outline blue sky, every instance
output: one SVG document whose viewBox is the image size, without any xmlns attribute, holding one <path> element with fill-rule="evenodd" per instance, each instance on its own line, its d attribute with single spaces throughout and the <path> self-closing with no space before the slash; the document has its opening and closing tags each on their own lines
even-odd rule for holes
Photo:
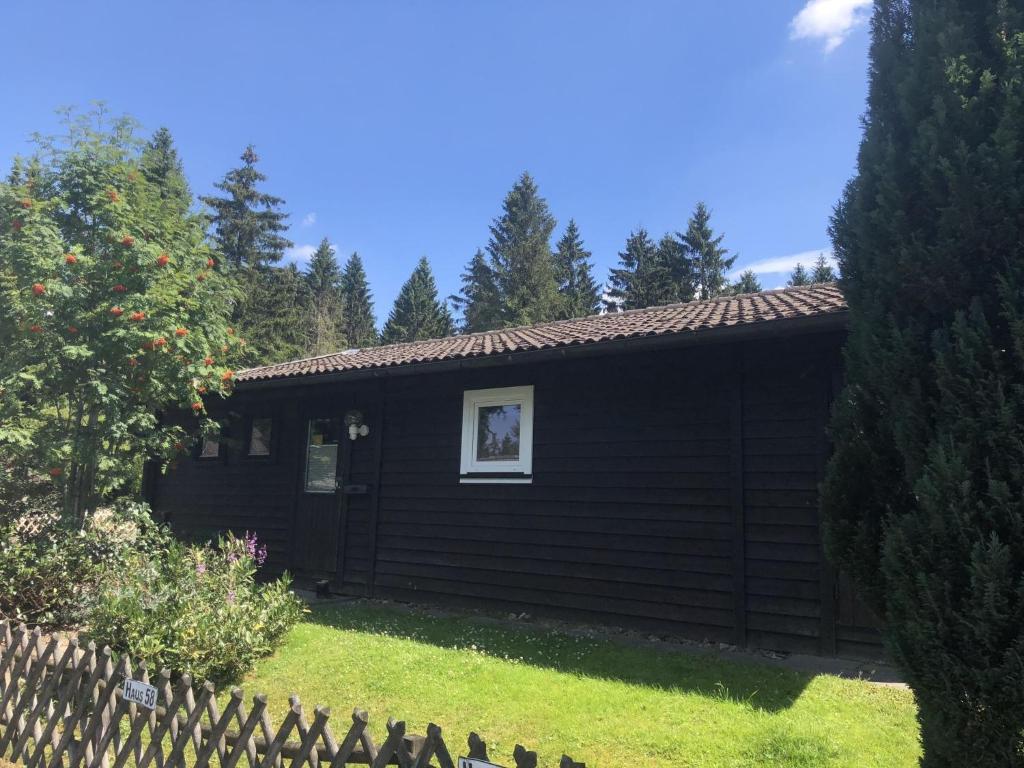
<svg viewBox="0 0 1024 768">
<path fill-rule="evenodd" d="M 382 323 L 400 286 L 423 254 L 431 260 L 443 295 L 459 289 L 459 274 L 478 246 L 483 247 L 504 195 L 524 169 L 535 177 L 561 228 L 573 216 L 595 258 L 598 278 L 605 279 L 631 229 L 644 225 L 654 237 L 683 228 L 697 200 L 706 200 L 727 247 L 741 254 L 737 266 L 757 269 L 766 288 L 780 286 L 798 257 L 808 262 L 828 246 L 827 219 L 854 167 L 865 95 L 868 0 L 721 0 L 711 3 L 648 0 L 345 2 L 33 2 L 5 8 L 7 34 L 0 59 L 8 75 L 0 131 L 0 165 L 30 150 L 29 134 L 56 129 L 56 107 L 102 99 L 114 113 L 131 113 L 149 130 L 165 124 L 173 132 L 195 193 L 207 193 L 251 141 L 270 180 L 265 189 L 286 199 L 297 261 L 326 235 L 344 256 L 356 249 L 364 257 Z"/>
</svg>

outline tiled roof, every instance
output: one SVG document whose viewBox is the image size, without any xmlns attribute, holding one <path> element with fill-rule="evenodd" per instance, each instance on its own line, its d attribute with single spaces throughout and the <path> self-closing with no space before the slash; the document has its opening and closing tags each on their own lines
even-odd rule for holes
<svg viewBox="0 0 1024 768">
<path fill-rule="evenodd" d="M 515 353 L 664 335 L 701 333 L 729 327 L 798 319 L 845 312 L 847 305 L 839 288 L 833 284 L 819 284 L 661 306 L 443 338 L 352 350 L 243 370 L 236 375 L 239 382 L 301 377 Z"/>
</svg>

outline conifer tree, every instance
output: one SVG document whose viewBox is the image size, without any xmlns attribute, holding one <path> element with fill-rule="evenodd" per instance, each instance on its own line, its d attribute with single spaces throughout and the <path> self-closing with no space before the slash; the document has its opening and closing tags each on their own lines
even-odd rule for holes
<svg viewBox="0 0 1024 768">
<path fill-rule="evenodd" d="M 308 339 L 307 354 L 312 355 L 320 355 L 341 350 L 346 346 L 341 332 L 342 318 L 341 271 L 337 263 L 334 249 L 324 237 L 309 261 L 304 277 L 308 293 Z"/>
<path fill-rule="evenodd" d="M 306 295 L 303 282 L 294 268 L 279 269 L 273 266 L 283 258 L 285 250 L 293 244 L 280 233 L 286 230 L 287 214 L 280 210 L 283 200 L 260 190 L 259 186 L 267 177 L 255 167 L 259 159 L 251 145 L 241 155 L 242 165 L 230 171 L 214 186 L 225 193 L 223 197 L 207 196 L 200 199 L 211 208 L 212 239 L 228 265 L 234 268 L 236 278 L 242 290 L 242 299 L 235 307 L 232 320 L 248 341 L 247 358 L 250 363 L 276 362 L 303 354 L 305 346 L 302 320 Z"/>
<path fill-rule="evenodd" d="M 375 346 L 379 341 L 373 307 L 373 301 L 362 260 L 358 253 L 353 252 L 346 263 L 341 278 L 342 316 L 341 331 L 346 344 L 352 348 L 361 348 Z"/>
<path fill-rule="evenodd" d="M 787 282 L 787 285 L 793 287 L 810 285 L 812 281 L 810 276 L 803 264 L 798 262 L 791 274 Z"/>
<path fill-rule="evenodd" d="M 558 317 L 565 319 L 580 317 L 596 313 L 600 309 L 601 299 L 600 289 L 592 275 L 591 252 L 585 249 L 575 221 L 570 219 L 563 235 L 557 245 L 554 257 L 555 275 L 562 302 Z"/>
<path fill-rule="evenodd" d="M 624 251 L 619 253 L 619 266 L 611 269 L 605 305 L 609 311 L 617 311 L 641 308 L 669 303 L 675 299 L 675 288 L 669 267 L 664 258 L 664 251 L 653 242 L 645 229 L 641 227 L 632 233 L 627 239 Z"/>
<path fill-rule="evenodd" d="M 710 212 L 703 202 L 698 202 L 694 212 L 689 221 L 686 232 L 678 235 L 693 265 L 695 296 L 702 299 L 713 298 L 724 293 L 728 287 L 727 275 L 738 255 L 729 256 L 729 251 L 721 246 L 725 235 L 715 235 L 710 226 Z"/>
<path fill-rule="evenodd" d="M 446 337 L 453 333 L 454 323 L 450 312 L 446 304 L 439 300 L 436 283 L 426 257 L 422 257 L 410 277 L 402 287 L 382 333 L 382 343 L 388 344 Z"/>
<path fill-rule="evenodd" d="M 829 553 L 856 581 L 884 621 L 889 649 L 916 696 L 925 768 L 960 766 L 987 768 L 1024 765 L 1024 219 L 1021 215 L 1024 181 L 1021 141 L 1024 136 L 1024 24 L 1020 4 L 993 0 L 878 0 L 873 15 L 868 106 L 856 171 L 833 215 L 831 235 L 849 311 L 846 386 L 836 400 L 832 426 L 834 447 L 822 492 Z"/>
<path fill-rule="evenodd" d="M 683 301 L 690 301 L 696 297 L 696 278 L 695 263 L 689 254 L 685 242 L 670 234 L 665 234 L 658 243 L 658 258 L 662 267 L 658 273 L 665 282 L 655 293 L 664 296 L 659 303 L 664 304 Z"/>
<path fill-rule="evenodd" d="M 498 292 L 493 272 L 482 250 L 478 249 L 462 274 L 462 287 L 459 295 L 450 296 L 449 299 L 462 315 L 460 330 L 465 333 L 472 333 L 501 327 L 501 313 Z"/>
<path fill-rule="evenodd" d="M 236 323 L 239 332 L 246 341 L 245 361 L 251 365 L 275 363 L 305 357 L 308 353 L 308 320 L 309 293 L 306 282 L 295 264 L 290 263 L 283 267 L 264 267 L 234 271 L 244 296 Z"/>
<path fill-rule="evenodd" d="M 502 215 L 495 219 L 490 228 L 491 237 L 487 248 L 499 302 L 501 325 L 505 327 L 537 323 L 557 318 L 560 303 L 550 244 L 550 238 L 556 223 L 531 176 L 525 171 L 504 199 Z"/>
<path fill-rule="evenodd" d="M 286 219 L 289 215 L 279 210 L 284 201 L 280 198 L 261 191 L 257 187 L 268 178 L 255 168 L 259 158 L 250 144 L 241 156 L 242 166 L 228 172 L 223 179 L 213 185 L 226 194 L 222 197 L 205 196 L 200 199 L 212 209 L 213 238 L 219 250 L 231 265 L 238 267 L 255 268 L 277 263 L 283 258 L 285 251 L 294 244 L 280 233 L 287 229 Z"/>
<path fill-rule="evenodd" d="M 733 284 L 731 288 L 731 292 L 736 295 L 760 292 L 762 289 L 760 282 L 753 270 L 747 268 Z"/>
<path fill-rule="evenodd" d="M 817 258 L 815 262 L 809 278 L 811 283 L 816 284 L 834 282 L 837 278 L 833 268 L 822 253 Z"/>
<path fill-rule="evenodd" d="M 140 159 L 140 168 L 145 178 L 159 190 L 161 198 L 169 204 L 175 206 L 178 212 L 185 213 L 191 208 L 193 200 L 182 164 L 169 129 L 162 127 L 156 131 L 144 147 Z"/>
</svg>

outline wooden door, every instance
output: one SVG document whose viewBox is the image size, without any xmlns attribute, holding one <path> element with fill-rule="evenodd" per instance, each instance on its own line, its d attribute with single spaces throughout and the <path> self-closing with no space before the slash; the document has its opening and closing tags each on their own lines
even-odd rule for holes
<svg viewBox="0 0 1024 768">
<path fill-rule="evenodd" d="M 294 565 L 294 569 L 311 578 L 330 578 L 335 575 L 340 539 L 343 534 L 341 523 L 343 451 L 345 447 L 342 435 L 342 419 L 340 415 L 309 415 L 305 419 L 298 493 L 296 524 L 300 529 L 296 538 L 298 545 Z"/>
</svg>

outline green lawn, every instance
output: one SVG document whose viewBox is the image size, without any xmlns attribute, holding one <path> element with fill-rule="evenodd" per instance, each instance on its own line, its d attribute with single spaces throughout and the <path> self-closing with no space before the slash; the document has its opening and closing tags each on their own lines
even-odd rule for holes
<svg viewBox="0 0 1024 768">
<path fill-rule="evenodd" d="M 592 768 L 628 766 L 886 766 L 916 766 L 919 750 L 913 698 L 905 691 L 827 675 L 808 675 L 750 662 L 729 662 L 702 655 L 635 647 L 611 640 L 582 638 L 529 627 L 505 628 L 471 618 L 439 618 L 399 608 L 359 602 L 317 609 L 291 633 L 276 654 L 260 663 L 243 684 L 248 693 L 268 693 L 276 723 L 283 715 L 289 694 L 296 691 L 306 705 L 331 705 L 337 738 L 353 705 L 368 710 L 373 738 L 383 741 L 387 716 L 406 720 L 409 731 L 423 733 L 429 720 L 440 725 L 454 757 L 463 752 L 467 733 L 474 729 L 488 742 L 491 759 L 509 766 L 515 742 L 537 751 L 541 766 L 556 766 L 563 751 Z"/>
</svg>

